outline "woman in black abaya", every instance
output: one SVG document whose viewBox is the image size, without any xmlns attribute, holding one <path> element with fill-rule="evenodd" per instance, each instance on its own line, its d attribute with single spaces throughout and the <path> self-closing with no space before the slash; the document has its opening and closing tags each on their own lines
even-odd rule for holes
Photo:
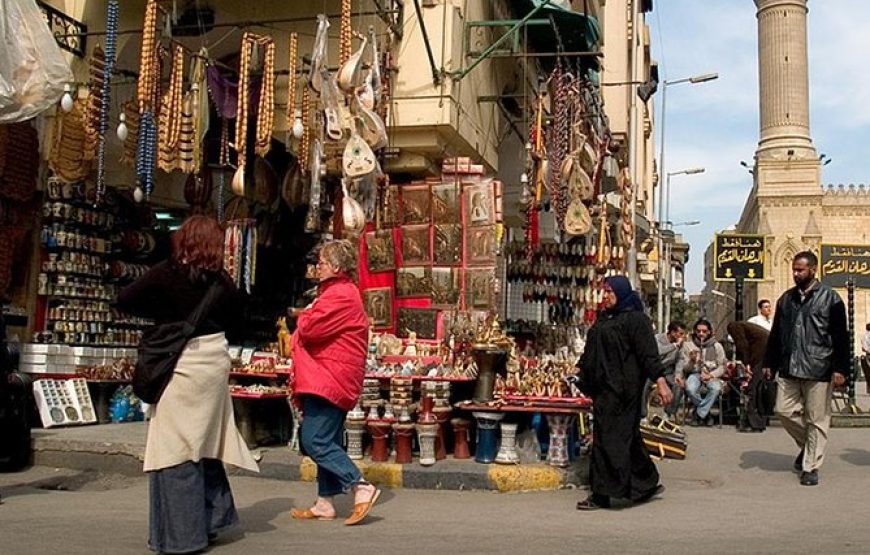
<svg viewBox="0 0 870 555">
<path fill-rule="evenodd" d="M 636 503 L 645 502 L 662 491 L 658 473 L 644 446 L 639 429 L 642 391 L 647 378 L 655 382 L 664 407 L 671 403 L 672 393 L 664 377 L 651 324 L 642 310 L 642 304 L 627 278 L 616 276 L 605 279 L 604 309 L 588 334 L 585 350 L 579 362 L 578 381 L 581 389 L 593 398 L 593 440 L 590 457 L 590 476 L 591 496 L 577 504 L 579 510 L 592 510 L 610 507 L 611 498 L 624 498 Z"/>
</svg>

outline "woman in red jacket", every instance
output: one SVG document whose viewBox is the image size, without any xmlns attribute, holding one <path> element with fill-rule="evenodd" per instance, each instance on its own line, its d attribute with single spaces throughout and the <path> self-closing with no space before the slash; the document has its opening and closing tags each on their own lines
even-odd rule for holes
<svg viewBox="0 0 870 555">
<path fill-rule="evenodd" d="M 295 374 L 294 394 L 301 402 L 304 416 L 301 425 L 300 436 L 302 447 L 318 466 L 318 496 L 313 507 L 305 509 L 293 509 L 290 514 L 297 519 L 331 520 L 335 518 L 334 496 L 352 490 L 355 497 L 353 513 L 344 522 L 348 525 L 357 524 L 365 518 L 381 492 L 365 480 L 341 446 L 346 414 L 355 404 L 361 392 L 368 341 L 368 322 L 359 290 L 351 276 L 357 275 L 357 250 L 349 240 L 328 242 L 320 250 L 317 272 L 320 283 L 318 297 L 306 309 L 293 309 L 298 318 L 297 327 L 292 339 Z"/>
</svg>

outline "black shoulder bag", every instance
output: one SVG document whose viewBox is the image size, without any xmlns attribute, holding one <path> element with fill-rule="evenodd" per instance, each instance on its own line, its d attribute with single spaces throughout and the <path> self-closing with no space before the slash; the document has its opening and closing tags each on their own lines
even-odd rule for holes
<svg viewBox="0 0 870 555">
<path fill-rule="evenodd" d="M 132 380 L 133 391 L 142 401 L 152 404 L 157 403 L 168 384 L 183 350 L 219 291 L 220 283 L 217 279 L 210 287 L 198 305 L 186 320 L 152 326 L 143 332 L 138 348 L 138 357 Z"/>
</svg>

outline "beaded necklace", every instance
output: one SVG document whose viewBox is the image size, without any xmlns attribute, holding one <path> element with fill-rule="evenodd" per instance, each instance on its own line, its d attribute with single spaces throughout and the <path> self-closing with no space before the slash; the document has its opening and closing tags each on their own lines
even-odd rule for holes
<svg viewBox="0 0 870 555">
<path fill-rule="evenodd" d="M 159 112 L 158 143 L 159 153 L 158 166 L 165 171 L 170 172 L 176 167 L 177 149 L 181 132 L 184 51 L 182 45 L 175 43 L 173 48 L 169 87 L 162 99 Z"/>
<path fill-rule="evenodd" d="M 103 77 L 99 126 L 99 136 L 97 160 L 96 202 L 101 203 L 104 197 L 106 189 L 105 178 L 105 146 L 109 115 L 111 88 L 111 77 L 113 73 L 116 53 L 119 6 L 117 0 L 110 0 L 107 7 L 106 45 L 105 49 L 106 63 Z"/>
<path fill-rule="evenodd" d="M 310 126 L 311 114 L 310 87 L 306 86 L 302 90 L 301 109 L 303 124 L 303 134 L 300 143 L 299 151 L 297 160 L 303 175 L 307 174 L 309 170 L 308 166 L 310 153 L 311 131 Z"/>
<path fill-rule="evenodd" d="M 256 45 L 263 46 L 265 53 L 256 129 L 255 152 L 261 156 L 268 152 L 270 146 L 274 112 L 274 42 L 271 37 L 261 36 L 247 32 L 243 35 L 240 59 L 240 73 L 235 142 L 238 167 L 243 169 L 246 163 L 246 153 L 249 97 L 250 93 L 250 68 L 253 49 Z"/>
<path fill-rule="evenodd" d="M 352 12 L 352 4 L 351 0 L 342 0 L 340 16 L 339 60 L 339 65 L 343 65 L 351 56 L 352 42 L 351 16 Z"/>
<path fill-rule="evenodd" d="M 298 33 L 291 33 L 289 38 L 288 55 L 288 86 L 286 112 L 286 126 L 288 137 L 292 135 L 292 130 L 294 125 L 295 119 L 296 91 L 297 78 L 296 73 L 297 67 L 298 45 Z"/>
</svg>

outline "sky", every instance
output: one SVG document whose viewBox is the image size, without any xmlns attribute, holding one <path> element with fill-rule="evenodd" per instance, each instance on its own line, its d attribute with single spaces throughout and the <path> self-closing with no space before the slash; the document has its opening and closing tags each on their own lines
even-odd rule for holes
<svg viewBox="0 0 870 555">
<path fill-rule="evenodd" d="M 671 176 L 670 220 L 676 223 L 700 219 L 701 225 L 674 227 L 690 245 L 690 258 L 685 275 L 687 293 L 698 293 L 703 287 L 703 254 L 715 233 L 737 223 L 752 184 L 752 177 L 739 163 L 744 161 L 751 166 L 758 139 L 758 82 L 756 9 L 753 0 L 656 0 L 646 19 L 651 31 L 652 55 L 660 66 L 660 80 L 674 80 L 703 73 L 718 72 L 718 80 L 696 84 L 677 84 L 668 87 L 665 146 L 665 172 L 670 173 L 693 167 L 705 167 L 704 174 Z M 866 22 L 870 20 L 870 2 L 854 0 L 809 0 L 808 41 L 810 105 L 810 130 L 817 152 L 832 159 L 822 170 L 822 184 L 870 183 L 870 74 L 867 70 L 867 56 L 870 51 L 870 33 L 866 33 Z M 661 84 L 656 96 L 657 134 L 661 128 Z M 656 157 L 661 142 L 656 136 Z"/>
</svg>

